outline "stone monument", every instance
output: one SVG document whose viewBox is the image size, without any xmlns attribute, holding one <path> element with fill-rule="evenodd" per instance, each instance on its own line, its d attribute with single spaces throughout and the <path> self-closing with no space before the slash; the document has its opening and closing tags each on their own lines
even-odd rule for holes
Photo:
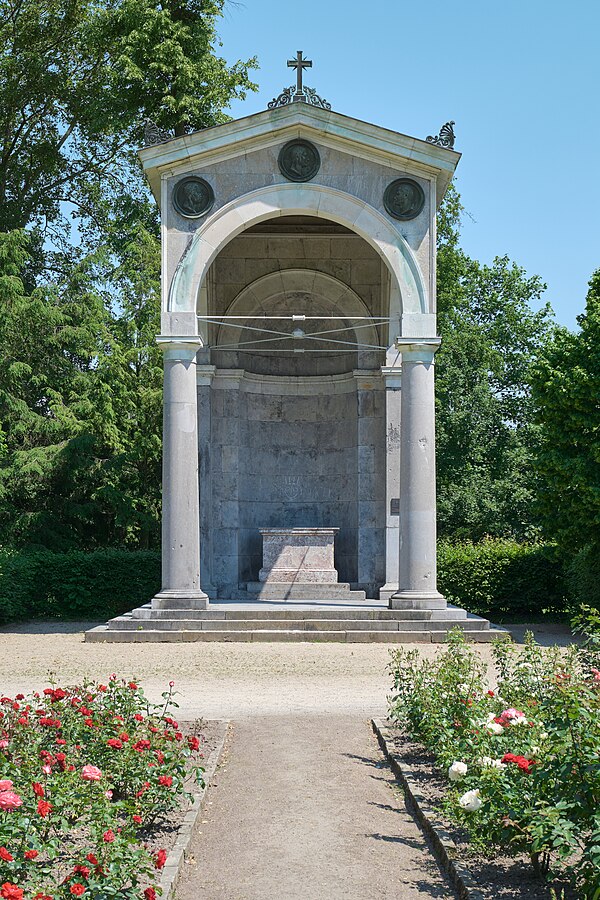
<svg viewBox="0 0 600 900">
<path fill-rule="evenodd" d="M 157 131 L 139 155 L 162 214 L 162 331 L 158 338 L 164 357 L 163 586 L 151 610 L 207 608 L 212 600 L 244 600 L 260 585 L 286 584 L 310 584 L 315 599 L 328 598 L 328 584 L 362 597 L 383 598 L 392 607 L 444 607 L 436 583 L 434 359 L 438 344 L 435 302 L 435 216 L 459 159 L 450 122 L 438 137 L 422 140 L 338 113 L 302 81 L 304 70 L 313 64 L 299 52 L 289 63 L 297 72 L 296 86 L 285 89 L 264 111 L 174 139 Z"/>
</svg>

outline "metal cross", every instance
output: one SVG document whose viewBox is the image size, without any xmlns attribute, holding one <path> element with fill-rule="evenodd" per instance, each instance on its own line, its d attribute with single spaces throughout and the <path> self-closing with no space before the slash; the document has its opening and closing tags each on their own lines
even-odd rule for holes
<svg viewBox="0 0 600 900">
<path fill-rule="evenodd" d="M 313 65 L 312 60 L 303 59 L 303 51 L 297 51 L 297 55 L 296 59 L 287 60 L 287 66 L 296 69 L 297 77 L 296 95 L 303 94 L 303 72 L 304 68 L 309 68 Z"/>
</svg>

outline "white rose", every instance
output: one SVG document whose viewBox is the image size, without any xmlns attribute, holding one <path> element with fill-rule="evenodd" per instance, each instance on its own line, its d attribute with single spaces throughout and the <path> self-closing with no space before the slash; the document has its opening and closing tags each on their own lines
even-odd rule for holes
<svg viewBox="0 0 600 900">
<path fill-rule="evenodd" d="M 498 723 L 493 722 L 487 723 L 487 730 L 496 735 L 502 734 L 504 730 L 504 727 Z"/>
<path fill-rule="evenodd" d="M 497 768 L 505 768 L 506 764 L 501 761 L 501 759 L 493 759 L 487 756 L 482 758 L 478 761 L 482 767 Z"/>
<path fill-rule="evenodd" d="M 544 731 L 539 736 L 541 740 L 546 740 L 548 737 L 548 733 Z"/>
<path fill-rule="evenodd" d="M 510 720 L 512 725 L 514 726 L 521 725 L 527 725 L 528 721 L 524 715 L 520 715 Z"/>
<path fill-rule="evenodd" d="M 462 692 L 469 692 L 470 690 L 470 685 L 466 683 L 461 683 L 457 685 L 457 689 Z"/>
<path fill-rule="evenodd" d="M 482 805 L 482 802 L 479 796 L 480 792 L 478 788 L 467 792 L 459 799 L 459 803 L 462 808 L 469 812 L 474 812 L 480 809 Z"/>
<path fill-rule="evenodd" d="M 463 762 L 456 761 L 448 768 L 448 774 L 451 781 L 457 781 L 461 779 L 466 775 L 467 771 L 467 764 Z"/>
</svg>

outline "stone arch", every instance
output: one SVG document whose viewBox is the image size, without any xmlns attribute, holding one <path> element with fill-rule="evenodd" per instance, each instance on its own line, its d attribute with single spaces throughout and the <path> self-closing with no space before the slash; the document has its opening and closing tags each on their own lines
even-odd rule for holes
<svg viewBox="0 0 600 900">
<path fill-rule="evenodd" d="M 310 215 L 331 220 L 347 227 L 368 242 L 385 262 L 390 274 L 390 333 L 401 333 L 402 314 L 416 315 L 428 313 L 429 307 L 426 286 L 416 257 L 397 227 L 374 208 L 352 195 L 323 185 L 310 183 L 301 185 L 289 184 L 270 186 L 250 192 L 225 205 L 208 218 L 195 234 L 179 264 L 172 281 L 167 300 L 167 312 L 175 313 L 180 312 L 195 313 L 199 292 L 211 263 L 227 243 L 254 224 L 283 215 Z"/>
<path fill-rule="evenodd" d="M 354 317 L 363 317 L 371 315 L 365 303 L 353 289 L 335 277 L 316 270 L 300 268 L 289 268 L 266 274 L 242 289 L 232 302 L 226 311 L 227 315 L 263 314 L 267 316 L 274 311 L 268 308 L 268 302 L 272 297 L 283 294 L 311 292 L 327 300 L 336 314 L 350 320 Z M 244 330 L 244 324 L 237 325 L 221 325 L 218 330 L 217 339 L 213 349 L 218 349 L 220 343 L 232 344 L 237 342 Z M 371 323 L 361 323 L 360 333 L 355 332 L 357 342 L 375 347 L 380 342 L 376 327 Z"/>
</svg>

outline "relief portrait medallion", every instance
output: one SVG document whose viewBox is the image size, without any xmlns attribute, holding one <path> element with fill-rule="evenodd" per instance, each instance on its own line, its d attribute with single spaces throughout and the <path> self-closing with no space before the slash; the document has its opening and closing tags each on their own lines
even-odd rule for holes
<svg viewBox="0 0 600 900">
<path fill-rule="evenodd" d="M 386 211 L 393 217 L 400 220 L 409 220 L 418 216 L 424 207 L 425 195 L 422 187 L 414 179 L 400 178 L 391 182 L 385 190 L 383 200 Z"/>
<path fill-rule="evenodd" d="M 173 193 L 173 203 L 175 208 L 184 218 L 196 218 L 205 215 L 210 209 L 214 202 L 214 193 L 207 181 L 199 177 L 193 176 L 182 179 L 176 184 Z"/>
<path fill-rule="evenodd" d="M 318 150 L 311 142 L 301 139 L 295 139 L 284 145 L 279 154 L 278 163 L 281 173 L 289 180 L 295 182 L 306 182 L 315 177 L 319 170 L 321 162 Z"/>
</svg>

